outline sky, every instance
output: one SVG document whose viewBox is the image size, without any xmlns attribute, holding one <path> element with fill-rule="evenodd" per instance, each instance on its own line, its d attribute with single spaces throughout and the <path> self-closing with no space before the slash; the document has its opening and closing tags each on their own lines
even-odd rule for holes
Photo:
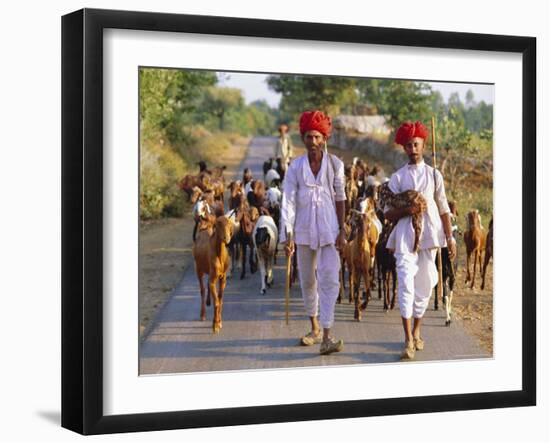
<svg viewBox="0 0 550 443">
<path fill-rule="evenodd" d="M 280 100 L 280 95 L 270 90 L 265 81 L 267 75 L 263 74 L 231 73 L 227 73 L 225 78 L 220 81 L 221 86 L 240 88 L 243 92 L 247 103 L 260 99 L 265 99 L 271 107 L 277 107 Z M 475 101 L 479 102 L 483 100 L 488 104 L 494 104 L 494 85 L 484 85 L 459 83 L 427 82 L 431 84 L 433 89 L 440 91 L 446 102 L 453 92 L 458 92 L 462 101 L 464 102 L 466 93 L 470 88 L 473 92 Z"/>
</svg>

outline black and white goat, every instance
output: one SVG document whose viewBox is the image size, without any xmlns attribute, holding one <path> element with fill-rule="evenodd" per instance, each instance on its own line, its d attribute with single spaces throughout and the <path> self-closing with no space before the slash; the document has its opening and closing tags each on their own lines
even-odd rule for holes
<svg viewBox="0 0 550 443">
<path fill-rule="evenodd" d="M 458 264 L 458 252 L 452 261 L 450 258 L 448 248 L 445 247 L 440 249 L 442 266 L 442 300 L 446 316 L 445 325 L 450 326 L 452 319 L 451 320 L 452 308 L 452 302 L 456 277 L 456 271 Z M 457 225 L 453 223 L 452 228 L 452 234 L 456 242 L 456 239 L 460 232 Z M 438 285 L 436 284 L 435 288 L 434 309 L 438 311 L 438 299 L 437 295 L 438 291 Z M 437 255 L 435 261 L 437 269 L 439 269 Z"/>
<path fill-rule="evenodd" d="M 259 217 L 254 228 L 253 235 L 253 240 L 259 264 L 261 279 L 261 294 L 265 294 L 266 290 L 266 286 L 271 287 L 273 280 L 273 264 L 276 251 L 276 245 L 278 237 L 278 230 L 276 224 L 271 216 L 264 215 Z"/>
</svg>

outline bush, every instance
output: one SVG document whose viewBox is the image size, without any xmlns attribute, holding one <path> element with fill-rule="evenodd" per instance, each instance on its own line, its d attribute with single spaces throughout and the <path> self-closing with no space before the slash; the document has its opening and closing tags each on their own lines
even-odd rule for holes
<svg viewBox="0 0 550 443">
<path fill-rule="evenodd" d="M 194 173 L 198 170 L 196 167 L 196 163 L 201 160 L 205 161 L 210 166 L 217 166 L 221 155 L 229 149 L 241 137 L 237 134 L 227 133 L 211 133 L 207 131 L 201 132 L 194 131 L 194 135 L 200 133 L 202 135 L 194 137 L 194 142 L 189 145 L 183 145 L 179 147 L 179 152 L 191 169 L 185 173 Z"/>
<path fill-rule="evenodd" d="M 190 130 L 188 134 L 192 143 L 188 145 L 182 143 L 176 148 L 160 137 L 150 137 L 142 141 L 140 169 L 140 219 L 157 219 L 163 217 L 177 217 L 182 216 L 188 205 L 186 195 L 179 189 L 178 182 L 187 174 L 194 174 L 198 172 L 197 162 L 203 160 L 210 166 L 221 166 L 220 157 L 234 144 L 240 142 L 242 137 L 235 133 L 211 133 L 202 127 L 198 126 Z"/>
<path fill-rule="evenodd" d="M 448 200 L 454 200 L 457 205 L 458 213 L 459 211 L 458 225 L 463 232 L 467 228 L 466 217 L 468 212 L 474 209 L 479 210 L 483 226 L 487 229 L 489 222 L 493 215 L 493 193 L 491 188 L 479 188 L 475 190 L 462 188 L 452 195 L 447 194 Z"/>
<path fill-rule="evenodd" d="M 178 186 L 179 180 L 185 175 L 187 167 L 185 161 L 166 144 L 155 144 L 143 143 L 141 151 L 140 176 L 140 218 L 145 219 L 151 219 L 163 216 L 182 216 L 184 207 L 184 197 Z"/>
</svg>

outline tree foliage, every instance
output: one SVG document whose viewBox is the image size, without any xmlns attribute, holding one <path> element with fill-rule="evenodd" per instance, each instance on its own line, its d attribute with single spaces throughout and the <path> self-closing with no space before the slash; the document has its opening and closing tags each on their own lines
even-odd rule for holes
<svg viewBox="0 0 550 443">
<path fill-rule="evenodd" d="M 373 109 L 376 114 L 387 116 L 387 121 L 390 127 L 394 130 L 404 121 L 414 121 L 418 120 L 425 121 L 429 119 L 431 115 L 431 88 L 427 83 L 401 80 L 373 79 L 361 79 L 358 83 L 358 89 L 361 101 L 368 103 Z"/>
<path fill-rule="evenodd" d="M 228 112 L 232 110 L 242 111 L 244 104 L 244 100 L 241 91 L 235 88 L 221 87 L 210 87 L 205 90 L 201 102 L 201 112 L 204 113 L 214 115 L 218 120 L 218 129 L 222 132 L 225 128 L 225 118 Z"/>
<path fill-rule="evenodd" d="M 216 78 L 215 73 L 199 71 L 186 71 L 171 69 L 161 69 L 141 68 L 139 71 L 140 121 L 142 129 L 142 135 L 166 135 L 173 136 L 176 132 L 174 128 L 184 115 L 188 114 L 196 109 L 197 101 L 201 94 L 202 88 L 215 84 Z"/>
<path fill-rule="evenodd" d="M 352 78 L 320 76 L 306 75 L 270 75 L 267 80 L 269 87 L 282 95 L 280 107 L 283 114 L 292 119 L 305 110 L 318 109 L 333 115 L 338 114 L 342 106 L 346 105 L 353 97 L 356 80 Z"/>
</svg>

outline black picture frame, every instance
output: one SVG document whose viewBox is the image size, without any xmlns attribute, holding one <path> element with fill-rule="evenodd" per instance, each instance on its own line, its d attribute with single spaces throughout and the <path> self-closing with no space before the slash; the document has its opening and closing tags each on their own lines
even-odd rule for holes
<svg viewBox="0 0 550 443">
<path fill-rule="evenodd" d="M 82 434 L 96 434 L 311 420 L 525 406 L 536 405 L 536 82 L 536 38 L 357 26 L 157 13 L 83 9 L 62 17 L 62 426 Z M 103 30 L 112 28 L 122 29 L 308 40 L 506 52 L 522 54 L 522 224 L 522 388 L 516 391 L 494 392 L 300 404 L 289 404 L 106 416 L 103 411 L 103 301 L 102 296 L 103 270 L 103 150 L 102 146 L 103 128 Z"/>
</svg>

